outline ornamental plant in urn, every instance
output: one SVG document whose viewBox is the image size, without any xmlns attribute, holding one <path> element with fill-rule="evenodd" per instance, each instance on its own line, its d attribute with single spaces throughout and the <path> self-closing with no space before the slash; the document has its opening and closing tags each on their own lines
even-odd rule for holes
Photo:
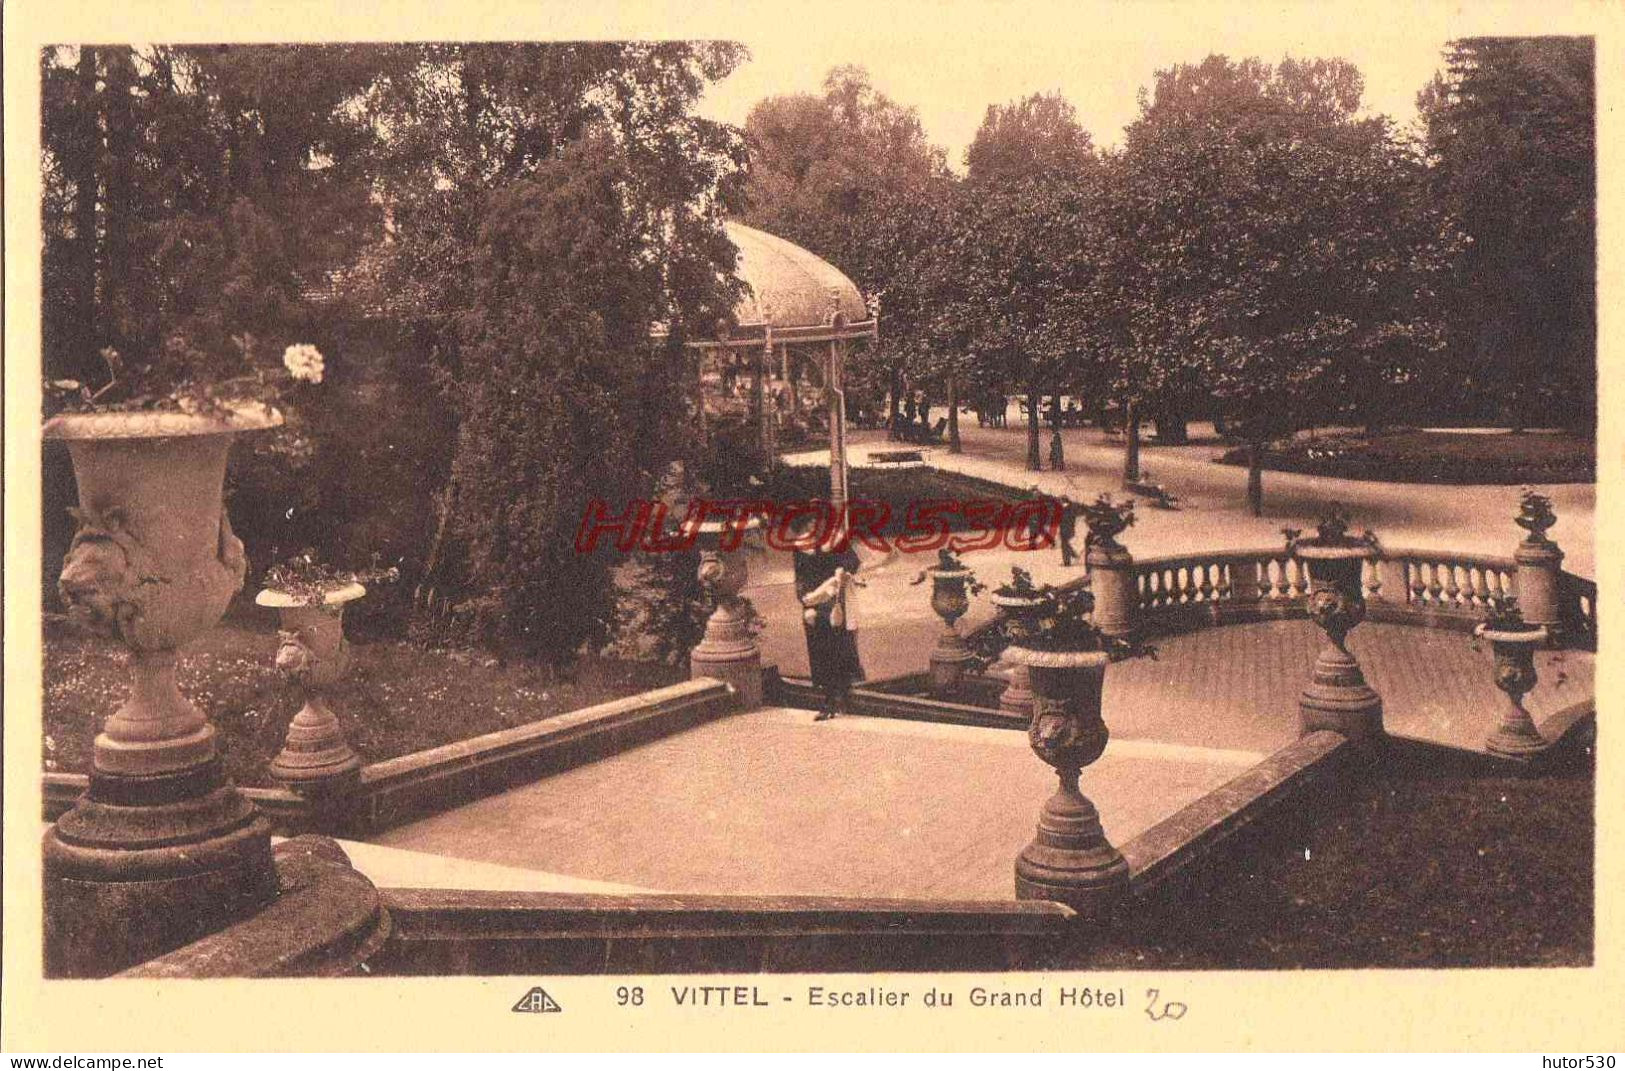
<svg viewBox="0 0 1625 1071">
<path fill-rule="evenodd" d="M 943 622 L 944 627 L 930 656 L 931 693 L 941 697 L 956 693 L 962 681 L 967 664 L 975 660 L 975 655 L 957 629 L 957 622 L 969 609 L 969 596 L 985 591 L 985 586 L 977 581 L 973 571 L 964 565 L 950 549 L 940 549 L 936 564 L 920 571 L 911 584 L 917 585 L 929 577 L 933 584 L 931 604 L 933 610 Z"/>
<path fill-rule="evenodd" d="M 1011 566 L 1011 580 L 995 589 L 989 597 L 999 614 L 998 631 L 1009 642 L 1019 644 L 1021 638 L 1036 631 L 1050 604 L 1050 589 L 1041 588 L 1034 584 L 1030 573 L 1018 566 Z M 1009 663 L 1007 682 L 1000 696 L 999 705 L 1001 711 L 1031 720 L 1033 697 L 1028 668 L 1023 664 Z"/>
<path fill-rule="evenodd" d="M 1534 661 L 1535 650 L 1547 641 L 1549 634 L 1545 627 L 1524 621 L 1515 598 L 1493 595 L 1482 622 L 1475 628 L 1474 636 L 1490 641 L 1493 650 L 1495 683 L 1505 696 L 1499 723 L 1486 742 L 1487 751 L 1510 758 L 1527 759 L 1545 750 L 1549 744 L 1540 734 L 1523 703 L 1523 698 L 1537 683 L 1538 676 Z"/>
<path fill-rule="evenodd" d="M 1300 697 L 1300 723 L 1305 733 L 1328 728 L 1353 738 L 1369 738 L 1382 732 L 1382 705 L 1380 697 L 1366 682 L 1358 662 L 1346 645 L 1347 634 L 1364 619 L 1363 564 L 1380 553 L 1380 544 L 1369 530 L 1356 537 L 1348 534 L 1349 518 L 1341 506 L 1333 502 L 1318 523 L 1315 536 L 1303 537 L 1300 530 L 1286 528 L 1287 551 L 1307 568 L 1310 579 L 1307 613 L 1323 631 L 1324 639 L 1310 678 Z"/>
<path fill-rule="evenodd" d="M 235 434 L 278 426 L 283 415 L 269 403 L 294 385 L 320 383 L 323 363 L 313 346 L 288 346 L 277 376 L 254 370 L 260 345 L 247 335 L 233 339 L 233 353 L 204 353 L 176 334 L 160 353 L 142 362 L 102 350 L 109 379 L 97 388 L 69 380 L 45 384 L 51 415 L 42 428 L 45 440 L 67 443 L 78 488 L 77 530 L 66 556 L 58 587 L 71 619 L 128 647 L 132 690 L 96 735 L 89 790 L 45 837 L 47 971 L 53 975 L 105 973 L 179 946 L 255 910 L 276 893 L 267 826 L 248 800 L 223 780 L 214 729 L 205 715 L 179 692 L 175 678 L 178 649 L 215 625 L 245 578 L 244 552 L 222 507 L 227 452 Z"/>
<path fill-rule="evenodd" d="M 1088 590 L 1044 588 L 1048 607 L 1035 628 L 1013 629 L 1004 660 L 1027 668 L 1034 697 L 1028 740 L 1035 753 L 1058 772 L 1059 788 L 1042 809 L 1035 838 L 1021 853 L 1014 867 L 1017 898 L 1054 900 L 1067 904 L 1088 918 L 1106 916 L 1127 893 L 1130 875 L 1125 860 L 1105 836 L 1096 807 L 1079 790 L 1080 771 L 1100 758 L 1109 739 L 1101 708 L 1103 684 L 1111 652 L 1120 642 L 1102 633 L 1089 618 L 1094 602 Z"/>
<path fill-rule="evenodd" d="M 1126 637 L 1134 632 L 1134 612 L 1138 599 L 1133 572 L 1133 555 L 1115 538 L 1135 523 L 1133 498 L 1116 501 L 1107 493 L 1101 493 L 1094 502 L 1079 507 L 1087 529 L 1085 560 L 1090 588 L 1096 598 L 1093 621 L 1107 636 Z"/>
<path fill-rule="evenodd" d="M 342 571 L 318 562 L 310 550 L 301 555 L 272 567 L 266 574 L 256 604 L 278 609 L 280 624 L 276 667 L 303 690 L 303 705 L 291 720 L 285 744 L 268 768 L 272 776 L 298 791 L 314 796 L 340 792 L 354 783 L 360 770 L 360 760 L 346 740 L 340 722 L 326 703 L 326 692 L 343 678 L 349 663 L 349 644 L 343 633 L 344 607 L 367 594 L 365 584 L 397 580 L 396 568 Z"/>
</svg>

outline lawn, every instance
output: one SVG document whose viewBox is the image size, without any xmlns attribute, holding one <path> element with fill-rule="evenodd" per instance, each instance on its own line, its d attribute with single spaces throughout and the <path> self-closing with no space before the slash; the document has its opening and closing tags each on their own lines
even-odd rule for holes
<svg viewBox="0 0 1625 1071">
<path fill-rule="evenodd" d="M 477 653 L 428 649 L 398 640 L 354 644 L 348 679 L 329 693 L 330 703 L 364 762 L 378 761 L 529 722 L 669 684 L 687 676 L 682 668 L 658 664 L 583 658 L 567 677 L 533 665 L 504 665 Z M 227 774 L 240 785 L 271 785 L 267 766 L 279 749 L 300 700 L 274 668 L 276 631 L 228 621 L 184 649 L 177 674 L 182 691 L 208 714 L 221 737 Z M 44 757 L 46 770 L 89 772 L 94 735 L 124 697 L 128 686 L 125 648 L 110 641 L 63 634 L 48 636 L 45 644 Z"/>
<path fill-rule="evenodd" d="M 1314 807 L 1299 808 L 1280 825 L 1207 873 L 1200 884 L 1129 924 L 1106 944 L 1079 955 L 1083 965 L 1108 968 L 1243 969 L 1387 967 L 1586 966 L 1593 960 L 1594 771 L 1588 755 L 1567 769 L 1534 776 L 1489 774 L 1432 753 L 1390 761 L 1370 775 L 1341 783 Z"/>
<path fill-rule="evenodd" d="M 1595 443 L 1591 438 L 1564 433 L 1485 434 L 1405 429 L 1367 435 L 1353 432 L 1276 441 L 1265 450 L 1263 464 L 1266 469 L 1324 476 L 1408 483 L 1463 484 L 1544 484 L 1594 481 L 1596 472 Z M 1225 464 L 1246 465 L 1246 448 L 1234 448 L 1219 458 Z"/>
</svg>

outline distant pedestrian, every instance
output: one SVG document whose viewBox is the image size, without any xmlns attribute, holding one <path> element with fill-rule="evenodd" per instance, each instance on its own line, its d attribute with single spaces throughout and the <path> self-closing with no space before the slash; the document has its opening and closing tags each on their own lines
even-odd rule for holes
<svg viewBox="0 0 1625 1071">
<path fill-rule="evenodd" d="M 1059 540 L 1063 567 L 1070 567 L 1075 559 L 1080 556 L 1074 548 L 1073 541 L 1076 535 L 1078 521 L 1081 515 L 1082 507 L 1067 496 L 1062 496 L 1060 502 Z"/>
</svg>

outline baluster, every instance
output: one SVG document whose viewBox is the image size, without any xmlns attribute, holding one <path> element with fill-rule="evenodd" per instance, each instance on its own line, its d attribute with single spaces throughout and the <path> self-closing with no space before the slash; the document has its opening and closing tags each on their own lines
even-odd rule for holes
<svg viewBox="0 0 1625 1071">
<path fill-rule="evenodd" d="M 1409 581 L 1408 585 L 1412 602 L 1420 604 L 1424 601 L 1426 590 L 1425 567 L 1424 563 L 1413 561 L 1408 563 L 1407 570 Z"/>
<path fill-rule="evenodd" d="M 1462 589 L 1458 582 L 1458 565 L 1446 563 L 1446 580 L 1445 595 L 1448 606 L 1453 609 L 1459 608 Z"/>
<path fill-rule="evenodd" d="M 1204 563 L 1201 567 L 1201 581 L 1200 588 L 1201 600 L 1205 603 L 1213 602 L 1214 585 L 1212 581 L 1212 571 L 1218 567 L 1210 563 Z"/>
<path fill-rule="evenodd" d="M 1275 588 L 1276 598 L 1287 599 L 1291 593 L 1290 588 L 1289 567 L 1292 559 L 1281 559 L 1274 562 L 1276 575 Z"/>
<path fill-rule="evenodd" d="M 1489 606 L 1489 587 L 1487 577 L 1490 570 L 1482 566 L 1472 566 L 1469 571 L 1472 604 L 1475 609 Z"/>
<path fill-rule="evenodd" d="M 1308 571 L 1305 564 L 1293 558 L 1291 572 L 1292 578 L 1291 582 L 1292 594 L 1294 598 L 1301 598 L 1307 591 L 1309 586 L 1308 577 Z"/>
<path fill-rule="evenodd" d="M 1427 589 L 1429 600 L 1433 606 L 1438 607 L 1443 586 L 1439 578 L 1439 564 L 1430 562 L 1426 564 L 1428 575 Z"/>
</svg>

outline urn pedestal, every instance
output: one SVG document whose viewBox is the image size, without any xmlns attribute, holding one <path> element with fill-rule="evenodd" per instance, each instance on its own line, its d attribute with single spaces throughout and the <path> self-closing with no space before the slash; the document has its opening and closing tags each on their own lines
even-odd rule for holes
<svg viewBox="0 0 1625 1071">
<path fill-rule="evenodd" d="M 967 586 L 974 574 L 968 569 L 949 570 L 930 568 L 923 571 L 933 580 L 931 607 L 945 625 L 929 657 L 930 692 L 937 698 L 950 698 L 958 693 L 968 664 L 974 660 L 974 655 L 963 636 L 958 631 L 957 622 L 969 609 Z"/>
<path fill-rule="evenodd" d="M 100 977 L 178 947 L 254 913 L 277 894 L 267 823 L 223 776 L 214 727 L 176 688 L 177 650 L 215 625 L 242 584 L 247 562 L 221 505 L 225 467 L 232 434 L 279 424 L 280 415 L 258 406 L 240 408 L 218 418 L 167 412 L 85 414 L 54 417 L 44 428 L 45 439 L 67 441 L 79 489 L 78 530 L 66 556 L 58 590 L 74 618 L 128 647 L 132 681 L 129 698 L 109 717 L 95 740 L 89 790 L 44 836 L 45 962 L 48 976 Z"/>
<path fill-rule="evenodd" d="M 1129 639 L 1135 634 L 1137 598 L 1134 575 L 1134 559 L 1131 552 L 1119 544 L 1097 542 L 1090 546 L 1085 556 L 1090 592 L 1094 598 L 1093 620 L 1102 633 L 1112 638 Z"/>
<path fill-rule="evenodd" d="M 701 556 L 698 577 L 715 602 L 702 638 L 690 655 L 691 678 L 708 677 L 723 681 L 736 692 L 743 710 L 760 708 L 763 701 L 761 649 L 750 628 L 755 616 L 749 602 L 739 595 L 748 582 L 748 564 L 742 542 L 742 532 L 759 527 L 756 517 L 744 522 L 706 522 L 697 529 Z"/>
<path fill-rule="evenodd" d="M 1548 497 L 1532 493 L 1525 494 L 1514 522 L 1527 533 L 1515 548 L 1514 559 L 1517 564 L 1516 593 L 1519 616 L 1525 624 L 1547 627 L 1549 639 L 1562 628 L 1562 606 L 1559 587 L 1564 551 L 1545 533 L 1558 522 Z"/>
<path fill-rule="evenodd" d="M 1347 634 L 1364 619 L 1366 609 L 1362 581 L 1363 562 L 1373 554 L 1369 546 L 1318 545 L 1306 542 L 1295 545 L 1292 552 L 1308 569 L 1311 584 L 1307 612 L 1325 634 L 1309 680 L 1300 696 L 1300 726 L 1304 733 L 1330 729 L 1356 740 L 1379 738 L 1383 731 L 1381 697 L 1367 683 L 1357 659 L 1347 648 Z"/>
<path fill-rule="evenodd" d="M 262 590 L 256 598 L 256 604 L 277 609 L 281 618 L 276 667 L 303 690 L 304 704 L 291 720 L 284 746 L 268 767 L 272 776 L 302 795 L 328 797 L 342 794 L 358 782 L 361 760 L 347 742 L 340 722 L 327 704 L 326 692 L 343 678 L 349 663 L 349 646 L 343 632 L 344 605 L 365 595 L 366 587 L 354 582 L 322 593 L 314 604 L 298 595 L 272 589 Z"/>
<path fill-rule="evenodd" d="M 1547 628 L 1528 625 L 1521 629 L 1480 626 L 1474 633 L 1491 643 L 1494 659 L 1495 684 L 1504 694 L 1499 724 L 1486 740 L 1486 750 L 1503 757 L 1526 761 L 1546 750 L 1550 743 L 1541 736 L 1522 699 L 1537 683 L 1538 676 L 1534 661 L 1534 652 L 1548 641 L 1549 635 Z"/>
<path fill-rule="evenodd" d="M 1018 635 L 1031 635 L 1037 631 L 1037 618 L 1047 605 L 1047 601 L 1040 596 L 1005 595 L 994 592 L 990 600 L 1011 631 Z M 1030 723 L 1033 709 L 1033 695 L 1028 667 L 1001 656 L 1000 663 L 1008 667 L 1005 686 L 1000 693 L 999 710 Z"/>
<path fill-rule="evenodd" d="M 1122 855 L 1106 838 L 1095 806 L 1079 789 L 1080 770 L 1096 761 L 1104 750 L 1109 736 L 1101 714 L 1101 694 L 1109 656 L 1096 652 L 1044 652 L 1015 647 L 1006 649 L 1006 660 L 1028 667 L 1034 694 L 1034 708 L 1028 741 L 1037 755 L 1057 771 L 1059 787 L 1042 808 L 1034 840 L 1022 851 L 1015 864 L 1015 884 L 1017 899 L 1045 899 L 1067 904 L 1085 918 L 1100 919 L 1110 916 L 1129 891 L 1129 869 Z"/>
</svg>

